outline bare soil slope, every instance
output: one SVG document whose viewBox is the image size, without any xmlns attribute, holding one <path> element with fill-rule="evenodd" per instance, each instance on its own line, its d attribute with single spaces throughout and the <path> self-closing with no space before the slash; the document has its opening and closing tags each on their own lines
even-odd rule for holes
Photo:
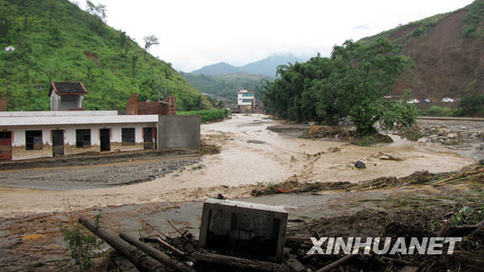
<svg viewBox="0 0 484 272">
<path fill-rule="evenodd" d="M 483 18 L 475 19 L 480 22 L 468 23 L 469 16 L 467 16 L 471 9 L 477 10 L 481 13 L 484 6 L 484 1 L 479 0 L 464 8 L 448 14 L 438 15 L 399 27 L 362 40 L 363 42 L 385 36 L 391 42 L 401 45 L 403 54 L 412 58 L 415 64 L 413 69 L 399 78 L 392 92 L 395 97 L 401 95 L 410 88 L 412 97 L 423 98 L 433 98 L 433 102 L 440 101 L 442 97 L 460 97 L 473 93 L 484 93 L 484 25 Z M 464 34 L 469 27 L 475 27 L 475 33 L 471 36 Z"/>
</svg>

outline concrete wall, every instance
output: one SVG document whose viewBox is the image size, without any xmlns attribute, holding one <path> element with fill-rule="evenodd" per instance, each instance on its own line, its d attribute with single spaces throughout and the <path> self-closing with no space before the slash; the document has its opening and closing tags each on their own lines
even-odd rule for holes
<svg viewBox="0 0 484 272">
<path fill-rule="evenodd" d="M 59 109 L 60 100 L 60 96 L 59 96 L 53 91 L 51 92 L 50 101 L 50 110 L 53 111 L 58 111 Z"/>
<path fill-rule="evenodd" d="M 198 150 L 200 143 L 200 116 L 166 116 L 160 115 L 158 123 L 158 151 L 179 150 Z"/>
<path fill-rule="evenodd" d="M 286 238 L 286 230 L 288 213 L 281 207 L 238 201 L 211 199 L 207 199 L 204 204 L 199 239 L 199 245 L 203 248 L 215 250 L 219 253 L 224 254 L 228 254 L 233 256 L 255 258 L 261 260 L 278 261 L 282 260 L 284 246 Z"/>
</svg>

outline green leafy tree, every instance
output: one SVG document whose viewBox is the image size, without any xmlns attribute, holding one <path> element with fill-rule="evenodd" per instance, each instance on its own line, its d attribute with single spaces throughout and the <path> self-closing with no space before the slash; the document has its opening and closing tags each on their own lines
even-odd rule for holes
<svg viewBox="0 0 484 272">
<path fill-rule="evenodd" d="M 362 45 L 348 40 L 341 46 L 335 46 L 330 58 L 324 58 L 319 55 L 304 63 L 297 63 L 278 67 L 277 73 L 280 77 L 272 83 L 266 82 L 262 89 L 264 105 L 268 111 L 276 114 L 283 118 L 300 121 L 307 121 L 312 120 L 319 121 L 332 125 L 336 124 L 344 118 L 350 117 L 356 126 L 360 135 L 368 135 L 376 132 L 375 124 L 380 123 L 384 129 L 401 129 L 413 125 L 415 114 L 413 106 L 405 103 L 385 101 L 382 97 L 390 91 L 396 79 L 401 73 L 409 62 L 406 58 L 396 53 L 396 48 L 383 38 L 370 43 Z"/>
<path fill-rule="evenodd" d="M 462 116 L 479 116 L 484 117 L 484 95 L 482 94 L 474 94 L 463 97 L 459 105 L 459 107 L 458 114 Z"/>
</svg>

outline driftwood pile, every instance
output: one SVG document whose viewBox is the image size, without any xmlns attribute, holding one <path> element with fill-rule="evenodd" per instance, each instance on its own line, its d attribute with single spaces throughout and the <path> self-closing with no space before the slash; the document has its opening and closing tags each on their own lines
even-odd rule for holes
<svg viewBox="0 0 484 272">
<path fill-rule="evenodd" d="M 442 266 L 442 262 L 436 260 L 437 256 L 427 256 L 429 261 L 404 258 L 397 256 L 364 255 L 360 254 L 352 255 L 306 255 L 307 251 L 312 247 L 309 237 L 295 236 L 289 236 L 286 240 L 286 250 L 282 264 L 217 254 L 197 247 L 197 242 L 189 232 L 183 232 L 169 222 L 180 236 L 172 239 L 159 231 L 160 236 L 153 236 L 137 239 L 125 233 L 116 234 L 109 230 L 96 225 L 94 221 L 81 217 L 79 222 L 112 247 L 118 254 L 127 259 L 140 271 L 181 271 L 186 272 L 209 271 L 314 271 L 318 272 L 331 271 L 382 271 L 438 271 Z M 449 236 L 472 237 L 464 239 L 471 241 L 477 236 L 481 249 L 476 252 L 482 252 L 482 244 L 484 236 L 484 221 L 474 225 L 466 225 L 447 227 L 441 230 L 438 236 Z M 484 267 L 484 259 L 462 252 L 456 252 L 455 256 L 450 256 L 445 262 L 453 262 L 466 263 L 465 267 L 472 270 L 463 269 L 462 271 L 470 271 Z M 414 228 L 410 228 L 406 225 L 392 223 L 392 229 L 398 232 L 415 232 Z M 427 233 L 411 233 L 414 236 L 427 236 Z M 118 267 L 117 271 L 131 271 L 122 269 Z M 440 267 L 435 264 L 440 263 Z"/>
<path fill-rule="evenodd" d="M 292 271 L 288 266 L 280 264 L 217 254 L 205 251 L 197 247 L 197 242 L 191 234 L 181 231 L 169 222 L 180 235 L 178 238 L 170 238 L 160 232 L 164 237 L 157 236 L 140 238 L 139 240 L 125 233 L 121 233 L 118 235 L 107 229 L 96 225 L 95 222 L 84 217 L 80 217 L 79 222 L 96 235 L 116 250 L 118 254 L 127 259 L 140 271 L 152 272 L 163 271 L 180 271 L 185 272 L 208 271 L 225 271 L 226 267 L 235 267 L 237 271 Z M 160 245 L 161 247 L 155 248 L 147 243 Z"/>
</svg>

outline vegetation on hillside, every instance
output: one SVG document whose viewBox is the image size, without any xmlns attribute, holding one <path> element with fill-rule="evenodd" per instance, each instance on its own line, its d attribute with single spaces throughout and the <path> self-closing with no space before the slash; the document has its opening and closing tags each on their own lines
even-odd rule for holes
<svg viewBox="0 0 484 272">
<path fill-rule="evenodd" d="M 50 81 L 82 81 L 88 92 L 85 103 L 86 109 L 114 109 L 123 110 L 131 93 L 136 92 L 142 100 L 156 100 L 162 95 L 177 95 L 177 107 L 181 110 L 203 109 L 212 107 L 209 101 L 168 64 L 150 55 L 124 32 L 115 30 L 104 23 L 105 11 L 102 6 L 89 6 L 89 14 L 67 0 L 6 0 L 0 2 L 0 96 L 9 97 L 8 110 L 49 110 L 49 94 Z M 16 49 L 12 52 L 5 51 L 4 48 L 11 45 Z"/>
<path fill-rule="evenodd" d="M 468 37 L 472 38 L 478 36 L 482 40 L 484 40 L 484 0 L 477 0 L 466 7 L 467 13 L 463 20 L 464 25 L 462 31 L 462 35 Z"/>
<path fill-rule="evenodd" d="M 411 22 L 405 25 L 400 25 L 393 29 L 385 31 L 373 36 L 363 38 L 357 42 L 364 43 L 370 43 L 382 38 L 388 39 L 391 35 L 402 31 L 406 33 L 403 35 L 397 39 L 391 41 L 394 43 L 399 44 L 401 49 L 407 43 L 409 39 L 413 37 L 413 38 L 430 33 L 433 28 L 438 22 L 451 14 L 452 13 L 442 13 L 444 14 L 439 14 L 413 22 Z"/>
<path fill-rule="evenodd" d="M 211 109 L 209 110 L 191 111 L 177 112 L 177 115 L 199 115 L 201 118 L 201 122 L 203 123 L 208 122 L 212 122 L 221 121 L 227 117 L 228 117 L 229 111 L 226 109 Z"/>
<path fill-rule="evenodd" d="M 266 110 L 283 118 L 300 121 L 316 121 L 328 124 L 336 124 L 348 116 L 355 124 L 360 135 L 370 135 L 376 132 L 375 125 L 377 121 L 385 129 L 403 129 L 413 125 L 416 112 L 414 106 L 403 102 L 384 100 L 383 96 L 390 91 L 396 79 L 404 69 L 409 62 L 407 58 L 395 53 L 398 49 L 384 39 L 379 39 L 374 42 L 367 44 L 354 43 L 350 41 L 345 42 L 342 46 L 335 46 L 330 58 L 325 58 L 318 55 L 305 63 L 299 63 L 281 66 L 278 69 L 279 78 L 272 83 L 267 83 L 263 88 L 263 100 Z"/>
<path fill-rule="evenodd" d="M 189 73 L 181 73 L 187 80 L 191 84 L 198 89 L 208 94 L 213 95 L 231 100 L 232 102 L 236 102 L 237 96 L 237 91 L 242 89 L 255 90 L 262 86 L 262 79 L 268 79 L 267 77 L 244 74 L 234 74 L 217 76 L 213 76 L 201 74 L 200 75 Z"/>
</svg>

